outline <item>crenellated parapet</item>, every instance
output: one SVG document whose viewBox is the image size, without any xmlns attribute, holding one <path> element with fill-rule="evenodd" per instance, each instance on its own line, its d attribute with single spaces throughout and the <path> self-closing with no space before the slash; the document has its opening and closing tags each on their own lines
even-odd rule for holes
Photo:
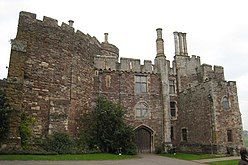
<svg viewBox="0 0 248 165">
<path fill-rule="evenodd" d="M 115 57 L 113 57 L 100 55 L 96 55 L 94 59 L 94 64 L 95 68 L 105 70 L 103 69 L 111 70 L 128 71 L 132 72 L 151 73 L 155 72 L 154 69 L 154 65 L 153 67 L 152 61 L 148 60 L 144 60 L 144 65 L 141 65 L 140 61 L 139 59 L 127 58 L 120 58 L 120 62 L 119 63 Z"/>
<path fill-rule="evenodd" d="M 190 56 L 186 56 L 176 55 L 175 57 L 174 55 L 174 60 L 175 64 L 174 67 L 179 68 L 180 68 L 179 74 L 183 76 L 185 76 L 189 75 L 196 74 L 196 68 L 198 68 L 201 64 L 200 57 L 195 55 Z"/>
<path fill-rule="evenodd" d="M 212 67 L 212 65 L 204 64 L 202 64 L 198 69 L 197 67 L 197 72 L 199 80 L 199 82 L 202 82 L 207 81 L 211 79 L 213 79 L 223 81 L 225 80 L 224 74 L 224 70 L 222 66 L 216 66 Z"/>
<path fill-rule="evenodd" d="M 90 43 L 100 46 L 100 42 L 93 36 L 93 37 L 88 34 L 85 34 L 79 30 L 78 29 L 75 33 L 75 29 L 73 27 L 73 22 L 75 21 L 69 20 L 68 23 L 69 24 L 62 22 L 61 26 L 58 25 L 58 20 L 45 16 L 44 15 L 43 20 L 39 20 L 36 18 L 36 14 L 28 12 L 22 11 L 19 16 L 19 26 L 22 26 L 28 24 L 37 24 L 40 26 L 53 28 L 57 28 L 58 31 L 61 30 L 65 32 L 71 33 L 73 34 L 74 32 L 75 37 L 78 37 L 89 42 Z"/>
</svg>

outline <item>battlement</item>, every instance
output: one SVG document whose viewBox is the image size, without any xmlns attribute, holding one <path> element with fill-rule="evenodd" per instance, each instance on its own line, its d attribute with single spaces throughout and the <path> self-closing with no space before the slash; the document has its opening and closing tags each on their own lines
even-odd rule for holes
<svg viewBox="0 0 248 165">
<path fill-rule="evenodd" d="M 200 56 L 192 55 L 189 59 L 189 60 L 193 60 L 200 61 Z"/>
<path fill-rule="evenodd" d="M 73 33 L 76 37 L 80 37 L 81 39 L 86 40 L 91 43 L 93 44 L 97 44 L 100 48 L 100 42 L 93 36 L 92 38 L 88 33 L 87 35 L 82 32 L 79 30 L 75 31 L 72 25 L 72 22 L 74 22 L 70 20 L 68 24 L 63 22 L 62 23 L 60 27 L 58 24 L 58 20 L 45 16 L 44 15 L 43 20 L 39 20 L 36 18 L 36 14 L 24 11 L 21 11 L 19 15 L 19 24 L 25 25 L 28 24 L 38 24 L 41 26 L 54 28 L 58 28 L 58 30 L 62 30 L 66 32 Z"/>
<path fill-rule="evenodd" d="M 20 17 L 23 16 L 27 17 L 31 19 L 36 19 L 36 14 L 24 11 L 21 11 L 19 15 Z"/>
<path fill-rule="evenodd" d="M 98 69 L 117 70 L 124 71 L 141 72 L 146 73 L 150 73 L 154 72 L 154 68 L 151 60 L 144 60 L 144 65 L 141 65 L 140 61 L 139 59 L 127 58 L 120 58 L 120 63 L 118 63 L 117 59 L 114 57 L 104 56 L 100 55 L 96 55 L 94 59 L 94 63 L 96 68 Z"/>
<path fill-rule="evenodd" d="M 204 81 L 211 79 L 222 80 L 224 81 L 225 80 L 224 75 L 224 70 L 222 66 L 216 66 L 215 64 L 213 68 L 212 65 L 207 64 L 203 64 L 197 69 L 198 75 L 200 75 L 200 80 L 201 78 L 203 82 Z"/>
</svg>

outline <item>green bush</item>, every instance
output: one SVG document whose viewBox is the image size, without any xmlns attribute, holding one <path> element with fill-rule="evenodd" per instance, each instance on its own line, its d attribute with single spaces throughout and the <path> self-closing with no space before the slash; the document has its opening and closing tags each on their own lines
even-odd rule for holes
<svg viewBox="0 0 248 165">
<path fill-rule="evenodd" d="M 124 120 L 124 116 L 125 112 L 121 106 L 110 101 L 103 97 L 97 99 L 97 104 L 94 110 L 88 115 L 81 119 L 83 130 L 80 131 L 83 136 L 85 143 L 90 150 L 99 150 L 102 152 L 114 153 L 118 153 L 120 149 L 122 153 L 135 153 L 134 134 L 133 128 L 126 124 Z"/>
<path fill-rule="evenodd" d="M 44 149 L 50 152 L 56 152 L 60 154 L 63 154 L 76 152 L 75 146 L 73 141 L 70 136 L 66 133 L 61 133 L 57 132 L 47 138 L 44 142 Z"/>
</svg>

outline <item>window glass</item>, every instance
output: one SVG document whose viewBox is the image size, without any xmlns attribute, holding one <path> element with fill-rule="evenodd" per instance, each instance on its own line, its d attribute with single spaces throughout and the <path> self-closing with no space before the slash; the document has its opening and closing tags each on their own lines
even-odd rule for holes
<svg viewBox="0 0 248 165">
<path fill-rule="evenodd" d="M 171 117 L 176 117 L 176 103 L 174 102 L 170 102 L 170 109 Z"/>
<path fill-rule="evenodd" d="M 229 101 L 227 97 L 225 97 L 227 96 L 223 97 L 222 102 L 222 107 L 227 110 L 228 108 L 229 110 Z"/>
<path fill-rule="evenodd" d="M 144 103 L 140 102 L 142 103 L 138 103 L 136 106 L 136 117 L 141 118 L 147 117 L 149 113 L 148 108 L 148 106 Z"/>
<path fill-rule="evenodd" d="M 135 93 L 139 94 L 142 93 L 146 93 L 147 91 L 147 77 L 145 76 L 135 76 Z"/>
<path fill-rule="evenodd" d="M 175 87 L 174 80 L 169 80 L 169 91 L 170 89 L 169 93 L 171 94 L 175 94 Z"/>
</svg>

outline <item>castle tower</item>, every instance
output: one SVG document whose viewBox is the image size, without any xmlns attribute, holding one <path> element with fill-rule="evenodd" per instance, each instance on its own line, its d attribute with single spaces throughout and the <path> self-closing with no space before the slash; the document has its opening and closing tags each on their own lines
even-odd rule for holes
<svg viewBox="0 0 248 165">
<path fill-rule="evenodd" d="M 166 61 L 166 57 L 164 53 L 164 42 L 162 36 L 162 30 L 163 29 L 159 28 L 155 30 L 157 31 L 156 47 L 157 49 L 157 54 L 155 60 L 155 65 L 156 71 L 160 76 L 162 84 L 162 93 L 163 109 L 164 121 L 163 125 L 164 141 L 167 144 L 171 144 L 170 131 L 171 127 L 171 123 L 169 111 L 169 102 L 170 104 L 169 97 L 169 78 L 168 80 L 170 65 L 170 63 L 167 59 Z"/>
<path fill-rule="evenodd" d="M 114 45 L 109 43 L 108 38 L 109 33 L 108 35 L 108 33 L 104 33 L 104 42 L 101 43 L 101 49 L 102 55 L 107 57 L 114 58 L 117 60 L 118 60 L 119 56 L 119 49 Z"/>
<path fill-rule="evenodd" d="M 177 88 L 179 91 L 180 92 L 187 88 L 191 86 L 195 86 L 198 82 L 197 77 L 194 75 L 197 75 L 196 68 L 200 67 L 200 59 L 198 56 L 192 55 L 192 57 L 189 57 L 188 54 L 187 46 L 186 33 L 180 32 L 174 32 L 175 53 L 174 59 L 176 72 L 177 72 Z"/>
</svg>

